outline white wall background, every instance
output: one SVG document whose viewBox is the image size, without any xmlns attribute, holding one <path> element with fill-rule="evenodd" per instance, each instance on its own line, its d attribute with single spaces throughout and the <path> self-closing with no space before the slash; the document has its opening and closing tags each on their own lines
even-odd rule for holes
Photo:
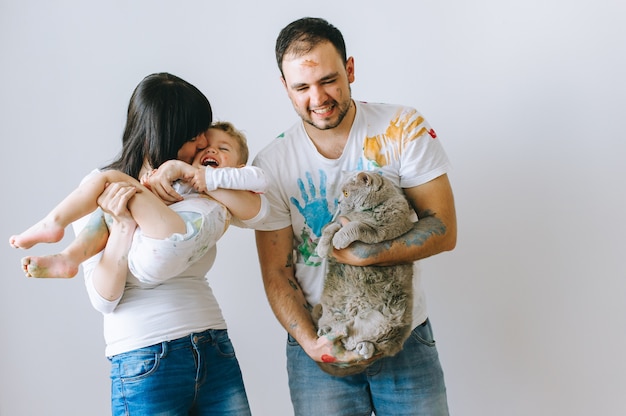
<svg viewBox="0 0 626 416">
<path fill-rule="evenodd" d="M 147 0 L 109 2 L 0 0 L 0 174 L 4 183 L 0 234 L 5 238 L 32 225 L 75 186 L 87 172 L 114 157 L 120 146 L 126 106 L 133 88 L 146 74 L 167 70 L 195 84 L 210 98 L 217 119 L 231 120 L 248 134 L 252 156 L 297 118 L 279 81 L 272 48 L 279 29 L 304 14 L 326 17 L 344 32 L 349 52 L 356 60 L 355 99 L 411 104 L 423 112 L 439 134 L 456 168 L 451 175 L 457 203 L 459 234 L 457 250 L 424 261 L 429 306 L 446 375 L 452 414 L 473 416 L 584 415 L 626 415 L 626 269 L 624 265 L 626 225 L 626 3 L 621 0 L 332 1 L 296 2 L 287 0 L 210 2 Z M 104 356 L 101 316 L 89 306 L 81 275 L 73 280 L 39 280 L 23 278 L 19 260 L 25 254 L 6 245 L 0 252 L 0 415 L 109 415 L 108 363 Z M 219 244 L 218 262 L 209 276 L 223 308 L 244 374 L 254 415 L 291 415 L 284 362 L 284 332 L 272 315 L 263 292 L 252 231 L 231 229 Z M 33 248 L 34 255 L 58 252 L 72 238 L 71 232 L 61 243 Z"/>
</svg>

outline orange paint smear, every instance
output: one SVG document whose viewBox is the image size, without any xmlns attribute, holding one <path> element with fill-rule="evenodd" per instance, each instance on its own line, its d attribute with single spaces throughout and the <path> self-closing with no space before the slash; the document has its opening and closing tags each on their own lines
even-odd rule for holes
<svg viewBox="0 0 626 416">
<path fill-rule="evenodd" d="M 402 147 L 408 143 L 428 133 L 428 130 L 423 126 L 419 128 L 424 121 L 423 117 L 419 116 L 412 120 L 416 112 L 413 111 L 402 116 L 398 115 L 391 121 L 384 134 L 371 137 L 366 137 L 364 141 L 364 153 L 366 158 L 374 163 L 378 166 L 386 166 L 390 160 L 398 159 Z M 403 132 L 412 132 L 409 136 L 403 138 Z"/>
</svg>

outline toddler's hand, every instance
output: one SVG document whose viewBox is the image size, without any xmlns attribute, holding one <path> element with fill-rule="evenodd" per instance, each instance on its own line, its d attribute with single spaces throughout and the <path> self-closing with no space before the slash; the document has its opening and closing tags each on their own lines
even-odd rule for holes
<svg viewBox="0 0 626 416">
<path fill-rule="evenodd" d="M 206 180 L 206 167 L 198 168 L 193 174 L 190 179 L 191 184 L 197 192 L 203 193 L 207 193 Z"/>
</svg>

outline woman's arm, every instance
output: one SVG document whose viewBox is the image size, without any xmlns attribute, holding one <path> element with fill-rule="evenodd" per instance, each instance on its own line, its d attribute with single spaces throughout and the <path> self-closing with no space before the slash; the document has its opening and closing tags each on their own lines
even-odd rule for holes
<svg viewBox="0 0 626 416">
<path fill-rule="evenodd" d="M 110 313 L 115 309 L 123 293 L 125 285 L 127 268 L 125 258 L 131 243 L 134 230 L 136 226 L 126 207 L 129 201 L 136 192 L 136 188 L 127 184 L 116 183 L 106 187 L 97 201 L 100 207 L 90 215 L 75 221 L 72 225 L 75 235 L 82 238 L 102 240 L 101 251 L 97 253 L 90 252 L 84 255 L 89 257 L 82 264 L 87 291 L 93 307 L 102 313 Z M 111 215 L 111 220 L 108 227 L 105 221 L 103 210 Z M 81 183 L 89 179 L 96 171 L 84 179 Z M 106 271 L 106 270 L 115 270 L 114 274 Z M 95 247 L 91 247 L 92 252 Z"/>
<path fill-rule="evenodd" d="M 206 193 L 210 196 L 221 203 L 230 211 L 233 216 L 243 220 L 249 220 L 255 218 L 261 210 L 261 198 L 259 194 L 248 191 L 225 189 L 217 189 Z"/>
<path fill-rule="evenodd" d="M 128 272 L 128 265 L 127 258 L 134 232 L 137 226 L 127 207 L 129 202 L 136 192 L 136 187 L 122 182 L 118 182 L 109 185 L 98 199 L 98 205 L 111 216 L 111 221 L 107 224 L 109 228 L 109 238 L 98 263 L 94 268 L 92 277 L 94 288 L 105 299 L 111 301 L 120 298 L 123 293 Z"/>
<path fill-rule="evenodd" d="M 186 177 L 198 192 L 204 192 L 220 202 L 229 210 L 234 217 L 244 221 L 254 219 L 261 213 L 264 205 L 259 194 L 264 192 L 267 188 L 267 182 L 263 170 L 253 166 L 245 166 L 236 168 L 231 167 L 215 168 L 202 167 L 197 169 L 192 176 Z"/>
<path fill-rule="evenodd" d="M 124 291 L 128 268 L 126 259 L 136 225 L 126 207 L 129 200 L 135 192 L 135 188 L 116 183 L 108 186 L 98 200 L 99 205 L 103 208 L 93 213 L 89 219 L 81 219 L 74 224 L 74 229 L 76 233 L 80 232 L 84 223 L 88 221 L 84 229 L 107 229 L 102 209 L 111 214 L 111 220 L 108 227 L 108 241 L 103 251 L 99 254 L 82 263 L 89 297 L 94 308 L 104 314 L 112 312 L 117 306 Z"/>
</svg>

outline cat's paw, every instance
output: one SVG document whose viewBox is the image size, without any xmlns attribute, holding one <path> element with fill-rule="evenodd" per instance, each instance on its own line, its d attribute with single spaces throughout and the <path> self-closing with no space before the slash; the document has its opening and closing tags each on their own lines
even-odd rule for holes
<svg viewBox="0 0 626 416">
<path fill-rule="evenodd" d="M 375 353 L 375 349 L 374 344 L 368 341 L 362 341 L 357 344 L 355 349 L 358 354 L 364 358 L 362 359 L 367 359 L 371 358 L 374 354 Z"/>
<path fill-rule="evenodd" d="M 322 234 L 318 242 L 316 249 L 316 253 L 319 257 L 324 258 L 330 256 L 332 253 L 333 248 L 331 244 L 333 240 L 333 237 L 337 231 L 341 228 L 341 225 L 337 223 L 332 223 L 327 225 Z"/>
<path fill-rule="evenodd" d="M 347 228 L 343 228 L 334 234 L 332 241 L 334 248 L 339 249 L 343 249 L 349 246 L 354 241 L 351 237 L 347 231 Z"/>
<path fill-rule="evenodd" d="M 318 242 L 316 249 L 316 255 L 322 258 L 328 257 L 332 251 L 332 247 L 330 247 L 330 243 L 329 239 L 322 237 Z"/>
<path fill-rule="evenodd" d="M 320 337 L 329 334 L 332 330 L 333 329 L 329 326 L 323 326 L 319 328 L 317 332 L 318 337 Z"/>
<path fill-rule="evenodd" d="M 316 304 L 313 308 L 311 312 L 312 320 L 313 318 L 314 322 L 319 323 L 319 321 L 323 314 L 323 308 L 322 304 Z"/>
</svg>

